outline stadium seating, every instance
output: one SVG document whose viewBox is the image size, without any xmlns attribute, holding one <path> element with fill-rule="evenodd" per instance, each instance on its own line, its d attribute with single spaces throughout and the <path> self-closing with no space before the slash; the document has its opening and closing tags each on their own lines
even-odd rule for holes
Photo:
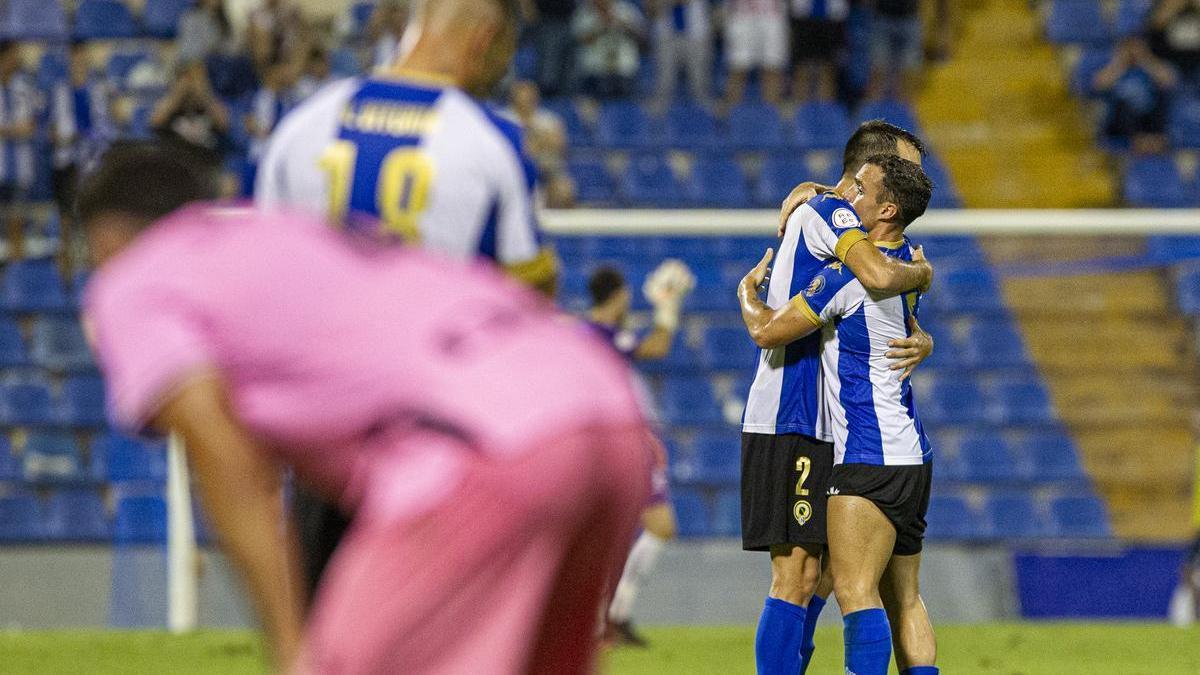
<svg viewBox="0 0 1200 675">
<path fill-rule="evenodd" d="M 1046 22 L 1046 36 L 1052 42 L 1062 44 L 1087 43 L 1098 43 L 1110 41 L 1112 35 L 1112 29 L 1104 13 L 1099 0 L 1052 0 Z"/>
<path fill-rule="evenodd" d="M 1107 511 L 1102 501 L 1094 496 L 1067 495 L 1058 497 L 1051 505 L 1052 519 L 1058 535 L 1066 537 L 1102 537 L 1111 536 L 1111 529 L 1108 523 Z"/>
<path fill-rule="evenodd" d="M 668 423 L 684 425 L 715 425 L 723 423 L 723 418 L 716 402 L 709 379 L 703 376 L 668 377 L 660 393 L 660 403 L 663 417 Z"/>
<path fill-rule="evenodd" d="M 727 143 L 729 147 L 756 150 L 776 150 L 786 146 L 789 140 L 786 135 L 784 125 L 778 111 L 774 106 L 760 102 L 747 102 L 738 105 L 729 113 Z"/>
<path fill-rule="evenodd" d="M 740 493 L 733 489 L 718 491 L 715 503 L 711 530 L 714 535 L 729 537 L 733 537 L 741 535 Z"/>
<path fill-rule="evenodd" d="M 0 306 L 12 312 L 61 312 L 71 309 L 70 300 L 62 280 L 52 260 L 42 259 L 12 263 L 4 270 L 2 296 L 0 300 Z"/>
<path fill-rule="evenodd" d="M 73 434 L 56 430 L 55 432 L 42 432 L 31 434 L 26 443 L 23 455 L 25 480 L 32 482 L 69 482 L 82 479 L 82 454 L 79 444 Z"/>
<path fill-rule="evenodd" d="M 696 482 L 718 485 L 736 485 L 740 474 L 740 437 L 735 433 L 721 432 L 701 436 L 695 443 L 695 453 L 697 460 Z"/>
<path fill-rule="evenodd" d="M 9 0 L 5 5 L 0 5 L 0 24 L 4 36 L 19 40 L 36 40 L 57 41 L 64 40 L 68 35 L 66 15 L 60 0 Z"/>
<path fill-rule="evenodd" d="M 94 370 L 94 361 L 80 322 L 75 317 L 43 317 L 34 322 L 33 328 L 31 354 L 32 360 L 38 365 L 53 371 L 75 372 Z"/>
<path fill-rule="evenodd" d="M 696 489 L 684 487 L 672 489 L 671 498 L 672 504 L 676 512 L 680 536 L 707 536 L 711 533 L 712 510 L 702 492 Z M 4 517 L 2 509 L 0 511 L 0 520 Z"/>
<path fill-rule="evenodd" d="M 148 481 L 161 482 L 165 480 L 167 460 L 165 450 L 161 444 L 150 444 L 110 431 L 96 439 L 92 446 L 92 456 L 93 466 L 103 470 L 104 477 L 112 481 Z"/>
<path fill-rule="evenodd" d="M 1184 148 L 1200 148 L 1200 95 L 1184 93 L 1174 98 L 1169 111 L 1168 132 L 1172 143 L 1175 147 Z"/>
<path fill-rule="evenodd" d="M 615 184 L 603 160 L 599 159 L 572 159 L 568 164 L 568 172 L 576 184 L 577 198 L 579 202 L 591 205 L 602 205 L 612 203 L 615 199 Z"/>
<path fill-rule="evenodd" d="M 1128 206 L 1168 208 L 1186 207 L 1195 203 L 1196 199 L 1192 188 L 1185 183 L 1173 159 L 1169 156 L 1150 156 L 1131 159 L 1126 167 L 1123 188 L 1123 199 Z"/>
<path fill-rule="evenodd" d="M 668 109 L 664 120 L 666 141 L 671 147 L 686 148 L 697 150 L 707 150 L 715 148 L 719 145 L 719 133 L 717 123 L 711 112 L 702 106 L 691 101 L 682 101 L 674 104 Z"/>
<path fill-rule="evenodd" d="M 836 103 L 813 102 L 800 105 L 793 118 L 794 144 L 799 150 L 840 150 L 851 133 L 849 117 L 844 107 Z"/>
<path fill-rule="evenodd" d="M 693 183 L 687 200 L 691 206 L 715 208 L 738 208 L 750 202 L 750 193 L 746 178 L 737 162 L 727 158 L 701 158 L 697 160 L 692 170 Z"/>
<path fill-rule="evenodd" d="M 157 38 L 170 38 L 175 36 L 178 21 L 185 11 L 193 4 L 193 0 L 146 0 L 142 13 L 142 28 L 146 35 Z"/>
<path fill-rule="evenodd" d="M 127 5 L 117 0 L 82 0 L 75 13 L 74 38 L 81 40 L 90 40 L 132 38 L 136 36 L 137 28 L 134 18 Z"/>
<path fill-rule="evenodd" d="M 36 541 L 42 537 L 43 524 L 38 503 L 35 496 L 24 494 L 0 498 L 0 542 L 21 542 Z"/>
<path fill-rule="evenodd" d="M 661 156 L 654 154 L 645 154 L 632 157 L 621 187 L 623 199 L 627 204 L 640 206 L 659 205 L 677 206 L 682 200 L 682 188 L 671 167 Z"/>
<path fill-rule="evenodd" d="M 14 455 L 12 451 L 11 443 L 7 435 L 0 434 L 0 482 L 15 481 L 19 481 L 23 480 L 23 467 L 20 458 Z"/>
<path fill-rule="evenodd" d="M 114 525 L 114 537 L 116 542 L 127 544 L 158 543 L 165 541 L 167 525 L 167 511 L 165 501 L 159 496 L 132 496 L 121 499 L 117 504 Z"/>
<path fill-rule="evenodd" d="M 1142 30 L 1154 4 L 1154 0 L 1120 0 L 1116 10 L 1113 28 L 1115 34 L 1118 38 L 1136 34 Z"/>
<path fill-rule="evenodd" d="M 609 148 L 644 148 L 652 146 L 657 134 L 653 133 L 652 119 L 640 105 L 632 101 L 614 101 L 603 104 L 600 109 L 597 122 L 597 141 L 603 146 Z"/>
<path fill-rule="evenodd" d="M 53 398 L 49 383 L 39 376 L 22 376 L 0 384 L 0 418 L 6 426 L 44 426 L 53 424 Z"/>
<path fill-rule="evenodd" d="M 0 316 L 0 367 L 13 367 L 26 365 L 28 361 L 27 351 L 18 325 L 12 318 L 5 316 Z"/>
<path fill-rule="evenodd" d="M 1006 491 L 990 495 L 985 510 L 989 517 L 988 529 L 991 537 L 1000 539 L 1023 538 L 1034 538 L 1048 534 L 1044 519 L 1039 515 L 1036 503 L 1028 493 L 1017 491 Z"/>
<path fill-rule="evenodd" d="M 963 497 L 956 495 L 934 495 L 930 501 L 927 518 L 927 536 L 932 539 L 969 539 L 978 537 L 981 529 L 967 502 Z"/>
<path fill-rule="evenodd" d="M 63 384 L 58 413 L 59 419 L 64 426 L 85 428 L 104 426 L 106 419 L 104 385 L 101 378 L 97 376 L 82 375 L 69 378 Z"/>
<path fill-rule="evenodd" d="M 51 492 L 45 505 L 43 518 L 44 528 L 42 534 L 47 540 L 62 541 L 100 541 L 109 539 L 112 535 L 103 501 L 94 489 L 64 489 Z"/>
</svg>

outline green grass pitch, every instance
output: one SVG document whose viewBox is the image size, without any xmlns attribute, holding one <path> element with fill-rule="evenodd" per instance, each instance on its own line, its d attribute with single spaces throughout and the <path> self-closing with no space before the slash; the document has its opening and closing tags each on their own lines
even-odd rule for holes
<svg viewBox="0 0 1200 675">
<path fill-rule="evenodd" d="M 948 675 L 994 674 L 999 675 L 1167 675 L 1200 673 L 1200 637 L 1197 632 L 1150 624 L 1047 624 L 1025 623 L 938 627 L 941 670 Z M 85 673 L 92 675 L 141 673 L 212 674 L 262 673 L 264 669 L 261 645 L 250 633 L 238 631 L 205 631 L 181 638 L 153 632 L 96 632 L 66 632 L 0 633 L 0 674 Z M 651 645 L 649 649 L 619 649 L 604 655 L 602 672 L 611 675 L 686 673 L 690 675 L 753 673 L 753 627 L 672 627 L 646 629 Z M 810 674 L 841 674 L 840 631 L 834 626 L 819 631 L 817 653 Z"/>
</svg>

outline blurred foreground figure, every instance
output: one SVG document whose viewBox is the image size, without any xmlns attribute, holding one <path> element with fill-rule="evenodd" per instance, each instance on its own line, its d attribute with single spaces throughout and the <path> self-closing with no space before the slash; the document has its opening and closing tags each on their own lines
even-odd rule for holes
<svg viewBox="0 0 1200 675">
<path fill-rule="evenodd" d="M 591 670 L 596 624 L 608 581 L 618 574 L 649 491 L 648 434 L 624 363 L 580 324 L 557 315 L 546 299 L 485 266 L 450 262 L 410 247 L 381 249 L 304 218 L 191 202 L 212 193 L 208 177 L 159 147 L 136 146 L 114 149 L 81 188 L 79 210 L 98 269 L 88 289 L 85 314 L 110 393 L 110 417 L 127 430 L 172 430 L 183 436 L 208 514 L 251 593 L 280 667 L 307 673 L 572 673 Z M 282 465 L 291 465 L 302 482 L 357 515 L 321 586 L 308 625 L 303 627 L 295 537 L 286 531 L 279 485 Z"/>
</svg>

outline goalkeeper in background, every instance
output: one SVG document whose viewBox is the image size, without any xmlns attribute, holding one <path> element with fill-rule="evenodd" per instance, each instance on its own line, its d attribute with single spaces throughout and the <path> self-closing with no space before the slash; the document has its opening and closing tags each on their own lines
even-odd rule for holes
<svg viewBox="0 0 1200 675">
<path fill-rule="evenodd" d="M 592 305 L 588 319 L 591 326 L 629 360 L 659 360 L 668 355 L 679 326 L 682 303 L 695 285 L 694 276 L 683 262 L 676 260 L 666 260 L 648 277 L 643 287 L 644 294 L 653 307 L 653 331 L 640 340 L 626 325 L 633 294 L 620 271 L 612 267 L 599 268 L 588 281 Z M 663 548 L 676 534 L 676 516 L 669 499 L 666 450 L 661 443 L 655 443 L 657 461 L 652 472 L 652 494 L 641 516 L 643 531 L 631 550 L 608 612 L 605 641 L 613 645 L 645 646 L 646 642 L 635 630 L 632 623 L 633 608 L 640 588 L 651 573 Z M 649 420 L 656 418 L 647 388 L 639 379 L 636 383 L 642 395 L 644 409 Z"/>
</svg>

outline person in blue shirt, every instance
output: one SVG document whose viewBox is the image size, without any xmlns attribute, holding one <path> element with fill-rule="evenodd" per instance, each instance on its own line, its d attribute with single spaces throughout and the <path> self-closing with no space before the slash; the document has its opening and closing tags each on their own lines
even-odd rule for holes
<svg viewBox="0 0 1200 675">
<path fill-rule="evenodd" d="M 1167 146 L 1166 134 L 1168 95 L 1175 85 L 1178 77 L 1170 65 L 1154 56 L 1141 36 L 1124 39 L 1115 50 L 1111 61 L 1096 74 L 1092 83 L 1094 90 L 1103 95 L 1108 107 L 1104 128 L 1106 136 L 1120 143 L 1128 142 L 1135 152 L 1154 153 L 1165 150 Z"/>
</svg>

